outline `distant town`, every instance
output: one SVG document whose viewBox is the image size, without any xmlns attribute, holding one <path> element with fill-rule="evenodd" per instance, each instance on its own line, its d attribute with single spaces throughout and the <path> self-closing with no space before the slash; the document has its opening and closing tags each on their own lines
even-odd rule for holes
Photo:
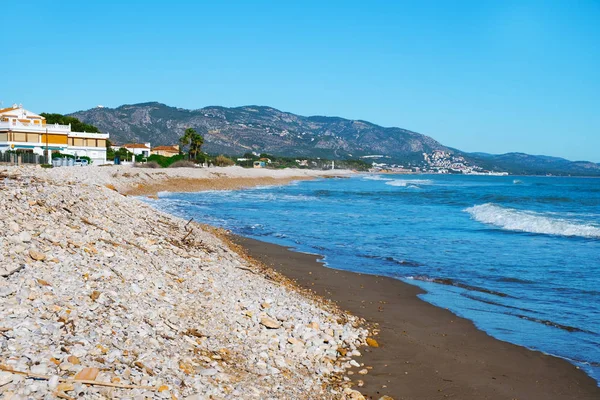
<svg viewBox="0 0 600 400">
<path fill-rule="evenodd" d="M 482 175 L 504 176 L 508 175 L 508 172 L 489 171 L 477 165 L 469 163 L 463 156 L 455 155 L 448 151 L 436 150 L 430 153 L 422 153 L 423 159 L 421 162 L 412 162 L 405 165 L 391 164 L 384 162 L 377 162 L 383 159 L 385 161 L 386 156 L 380 155 L 372 155 L 360 157 L 364 160 L 373 159 L 371 171 L 376 172 L 409 173 L 424 173 L 447 174 Z"/>
</svg>

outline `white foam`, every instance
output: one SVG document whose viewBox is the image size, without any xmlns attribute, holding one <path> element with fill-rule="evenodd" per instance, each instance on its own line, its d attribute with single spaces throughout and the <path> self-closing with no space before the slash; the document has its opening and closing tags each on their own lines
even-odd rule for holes
<svg viewBox="0 0 600 400">
<path fill-rule="evenodd" d="M 429 185 L 433 184 L 433 180 L 415 179 L 411 180 L 405 179 L 398 179 L 396 180 L 392 180 L 388 182 L 386 182 L 386 185 L 401 187 L 424 185 Z"/>
<path fill-rule="evenodd" d="M 556 213 L 550 214 L 537 213 L 532 211 L 520 210 L 503 207 L 492 203 L 482 204 L 463 210 L 470 214 L 473 219 L 479 222 L 495 226 L 505 230 L 541 234 L 593 238 L 600 238 L 600 227 L 588 223 L 584 223 L 559 217 Z"/>
<path fill-rule="evenodd" d="M 368 175 L 363 178 L 363 180 L 367 180 L 382 181 L 391 181 L 394 179 L 388 178 L 387 178 L 377 175 Z"/>
</svg>

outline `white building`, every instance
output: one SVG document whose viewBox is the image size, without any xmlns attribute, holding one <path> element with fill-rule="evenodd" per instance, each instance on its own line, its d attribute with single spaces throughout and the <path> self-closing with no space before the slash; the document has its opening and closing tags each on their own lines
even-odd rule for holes
<svg viewBox="0 0 600 400">
<path fill-rule="evenodd" d="M 142 155 L 147 158 L 150 154 L 151 148 L 151 143 L 130 143 L 120 146 L 120 147 L 126 149 L 133 154 L 137 156 L 138 155 Z"/>
<path fill-rule="evenodd" d="M 0 152 L 11 151 L 44 155 L 47 148 L 50 154 L 58 152 L 79 157 L 84 156 L 90 157 L 94 165 L 106 164 L 106 142 L 110 134 L 79 132 L 71 132 L 71 125 L 47 124 L 45 118 L 15 104 L 9 108 L 0 109 Z"/>
</svg>

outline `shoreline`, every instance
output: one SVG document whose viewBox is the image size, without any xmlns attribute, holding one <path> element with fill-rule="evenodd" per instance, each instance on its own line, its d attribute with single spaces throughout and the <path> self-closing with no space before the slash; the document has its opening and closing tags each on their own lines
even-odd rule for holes
<svg viewBox="0 0 600 400">
<path fill-rule="evenodd" d="M 320 263 L 318 255 L 295 252 L 277 245 L 233 235 L 224 235 L 224 230 L 176 218 L 127 195 L 141 186 L 151 191 L 167 185 L 180 192 L 182 180 L 189 189 L 189 178 L 212 186 L 203 190 L 232 190 L 266 184 L 284 184 L 294 180 L 347 176 L 351 171 L 316 171 L 299 175 L 301 171 L 247 170 L 235 168 L 154 170 L 115 167 L 91 169 L 62 169 L 8 168 L 6 172 L 23 175 L 12 179 L 23 184 L 3 188 L 18 195 L 3 200 L 15 202 L 19 210 L 30 210 L 32 219 L 26 226 L 32 235 L 21 247 L 26 249 L 31 241 L 47 254 L 48 261 L 30 261 L 34 256 L 23 250 L 3 256 L 26 260 L 25 270 L 16 271 L 6 282 L 15 289 L 7 295 L 39 302 L 61 297 L 63 306 L 76 300 L 76 315 L 87 312 L 91 300 L 105 307 L 115 299 L 121 304 L 145 304 L 134 323 L 121 309 L 120 324 L 150 332 L 159 327 L 159 337 L 138 336 L 140 341 L 158 340 L 159 345 L 146 341 L 147 349 L 157 353 L 156 358 L 123 358 L 121 369 L 102 379 L 120 378 L 128 382 L 167 386 L 170 393 L 191 394 L 193 371 L 207 371 L 219 377 L 252 384 L 266 396 L 281 398 L 292 393 L 317 396 L 317 386 L 306 392 L 309 383 L 322 385 L 319 398 L 361 398 L 355 393 L 339 391 L 350 378 L 354 388 L 375 400 L 387 394 L 394 399 L 598 399 L 600 392 L 596 382 L 568 361 L 495 339 L 475 327 L 473 323 L 416 297 L 424 290 L 396 279 L 330 269 Z M 157 301 L 166 317 L 174 305 L 169 296 L 179 297 L 189 308 L 184 319 L 157 320 L 144 306 Z M 239 384 L 203 378 L 192 388 L 203 394 L 242 390 Z M 171 351 L 174 339 L 181 351 L 202 351 L 200 359 L 183 359 L 177 366 L 159 358 Z M 105 357 L 95 357 L 94 343 L 85 344 L 87 366 L 107 367 Z M 71 239 L 63 246 L 46 227 L 62 225 L 69 221 L 60 234 Z M 99 259 L 111 266 L 117 258 L 124 268 L 98 273 Z M 266 315 L 284 327 L 266 330 L 260 319 Z M 330 348 L 315 359 L 301 358 L 323 344 Z M 334 345 L 329 334 L 337 336 L 341 326 L 350 339 Z M 30 292 L 20 293 L 16 282 L 29 276 Z M 157 297 L 153 282 L 141 276 L 153 276 L 158 272 L 161 294 Z M 309 327 L 324 337 L 318 346 L 308 338 Z M 189 327 L 200 327 L 206 334 L 194 344 L 188 338 L 199 332 Z M 367 336 L 374 332 L 379 347 L 367 347 Z M 133 376 L 124 374 L 133 362 L 140 362 Z M 102 345 L 110 353 L 120 351 L 105 340 Z M 21 360 L 5 358 L 19 367 L 28 368 Z M 67 363 L 69 373 L 78 371 L 82 366 Z M 41 319 L 48 318 L 32 307 L 27 310 Z M 49 295 L 46 283 L 60 282 Z M 131 288 L 144 291 L 138 296 L 131 296 Z M 276 348 L 272 342 L 275 332 L 280 336 Z M 6 334 L 11 337 L 19 331 L 10 327 Z M 28 336 L 14 336 L 29 345 Z M 349 370 L 351 360 L 361 366 Z M 257 339 L 262 345 L 262 352 L 256 351 Z M 89 269 L 90 275 L 72 272 Z M 69 262 L 68 269 L 55 260 Z M 45 349 L 31 353 L 37 358 Z M 187 383 L 181 389 L 176 386 L 179 381 Z M 127 227 L 142 226 L 141 232 Z M 242 345 L 246 353 L 233 349 Z M 231 365 L 221 359 L 235 360 Z M 208 312 L 210 319 L 200 317 Z"/>
<path fill-rule="evenodd" d="M 356 383 L 363 381 L 363 386 L 355 387 L 366 396 L 377 399 L 385 394 L 395 399 L 440 399 L 449 398 L 472 399 L 596 399 L 600 397 L 600 388 L 595 380 L 566 360 L 494 338 L 476 327 L 473 322 L 420 299 L 418 295 L 426 292 L 420 288 L 392 278 L 332 269 L 325 266 L 317 255 L 302 253 L 274 244 L 232 234 L 230 240 L 243 248 L 247 255 L 289 278 L 301 287 L 334 302 L 341 308 L 373 325 L 378 333 L 375 337 L 380 347 L 361 348 L 362 356 L 357 359 L 365 367 L 373 367 L 365 376 L 357 373 L 363 366 L 354 369 L 350 378 Z"/>
</svg>

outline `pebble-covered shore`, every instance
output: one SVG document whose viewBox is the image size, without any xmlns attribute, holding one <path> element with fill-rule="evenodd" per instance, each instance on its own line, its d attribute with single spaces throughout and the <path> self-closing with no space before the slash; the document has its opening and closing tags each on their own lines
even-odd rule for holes
<svg viewBox="0 0 600 400">
<path fill-rule="evenodd" d="M 0 167 L 0 316 L 0 397 L 8 399 L 82 398 L 165 399 L 253 398 L 296 399 L 363 398 L 350 385 L 344 370 L 360 364 L 360 347 L 366 345 L 368 332 L 357 319 L 300 292 L 284 280 L 278 279 L 231 250 L 223 241 L 202 226 L 157 211 L 134 197 L 127 197 L 108 187 L 108 173 L 102 168 L 89 168 L 80 180 L 75 167 L 67 172 L 53 172 L 34 167 Z M 101 179 L 93 180 L 94 171 L 102 171 Z"/>
</svg>

